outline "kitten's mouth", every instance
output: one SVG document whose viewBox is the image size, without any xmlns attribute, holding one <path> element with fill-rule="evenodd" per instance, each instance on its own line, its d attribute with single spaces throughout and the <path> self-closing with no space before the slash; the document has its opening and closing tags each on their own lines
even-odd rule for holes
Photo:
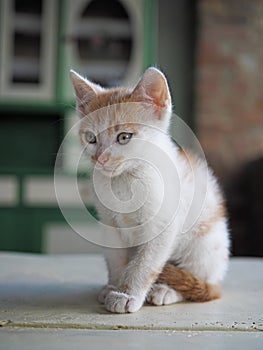
<svg viewBox="0 0 263 350">
<path fill-rule="evenodd" d="M 115 169 L 111 167 L 106 166 L 102 166 L 101 169 L 102 170 L 106 172 L 114 172 Z"/>
<path fill-rule="evenodd" d="M 120 173 L 120 169 L 117 165 L 117 167 L 113 167 L 97 164 L 96 165 L 96 169 L 105 174 L 108 176 L 115 176 L 120 174 L 121 172 Z"/>
</svg>

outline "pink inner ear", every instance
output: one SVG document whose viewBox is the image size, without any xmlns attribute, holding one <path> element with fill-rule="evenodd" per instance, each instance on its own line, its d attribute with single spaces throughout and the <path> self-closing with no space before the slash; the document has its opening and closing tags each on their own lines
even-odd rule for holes
<svg viewBox="0 0 263 350">
<path fill-rule="evenodd" d="M 153 86 L 151 85 L 146 88 L 146 94 L 151 97 L 152 100 L 156 106 L 161 108 L 165 107 L 169 99 L 167 88 L 164 84 L 158 84 L 161 86 L 159 86 L 155 84 Z"/>
<path fill-rule="evenodd" d="M 86 104 L 91 100 L 96 97 L 98 92 L 102 90 L 102 88 L 98 85 L 97 85 L 82 77 L 77 73 L 71 70 L 70 73 L 72 81 L 75 91 L 79 108 Z"/>
<path fill-rule="evenodd" d="M 171 102 L 169 90 L 166 80 L 163 74 L 158 70 L 154 68 L 149 68 L 144 74 L 134 91 L 134 92 L 138 94 L 147 102 L 153 102 L 157 108 L 162 108 L 168 106 Z"/>
</svg>

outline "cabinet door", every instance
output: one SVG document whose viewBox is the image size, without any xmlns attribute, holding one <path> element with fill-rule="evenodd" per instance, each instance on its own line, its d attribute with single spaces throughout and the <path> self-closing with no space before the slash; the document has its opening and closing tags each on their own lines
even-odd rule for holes
<svg viewBox="0 0 263 350">
<path fill-rule="evenodd" d="M 26 1 L 16 0 L 2 0 L 0 4 L 0 50 L 1 54 L 0 59 L 0 99 L 7 98 L 13 99 L 36 98 L 43 100 L 47 100 L 52 98 L 54 94 L 54 81 L 56 57 L 55 55 L 56 39 L 57 0 L 30 0 Z"/>
<path fill-rule="evenodd" d="M 66 20 L 64 41 L 65 49 L 65 65 L 67 70 L 73 68 L 89 79 L 104 86 L 114 86 L 122 84 L 134 84 L 137 80 L 143 69 L 144 49 L 144 0 L 77 0 L 68 2 Z M 67 75 L 64 76 L 65 81 L 63 85 L 66 89 L 64 98 L 68 98 L 72 99 L 73 91 Z"/>
</svg>

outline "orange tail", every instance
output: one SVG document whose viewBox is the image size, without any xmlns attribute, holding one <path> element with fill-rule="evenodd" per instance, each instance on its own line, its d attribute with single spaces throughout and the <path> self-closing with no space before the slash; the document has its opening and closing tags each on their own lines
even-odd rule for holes
<svg viewBox="0 0 263 350">
<path fill-rule="evenodd" d="M 199 279 L 190 273 L 183 269 L 179 268 L 174 265 L 170 264 L 166 264 L 158 278 L 158 282 L 164 282 L 177 291 L 181 293 L 184 298 L 191 301 L 199 302 L 203 302 L 213 300 L 221 297 L 221 289 L 219 285 L 213 285 L 203 281 Z"/>
</svg>

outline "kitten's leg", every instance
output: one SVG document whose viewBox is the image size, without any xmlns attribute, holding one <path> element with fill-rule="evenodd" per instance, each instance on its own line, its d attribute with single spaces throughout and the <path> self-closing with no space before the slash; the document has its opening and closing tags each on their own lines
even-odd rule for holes
<svg viewBox="0 0 263 350">
<path fill-rule="evenodd" d="M 103 286 L 99 293 L 97 298 L 100 303 L 103 304 L 105 303 L 105 299 L 110 292 L 115 290 L 117 289 L 116 286 L 115 286 L 111 284 L 106 284 L 108 285 Z"/>
<path fill-rule="evenodd" d="M 163 283 L 154 283 L 148 293 L 146 299 L 148 303 L 155 305 L 166 305 L 179 302 L 183 300 L 183 296 L 178 292 L 173 289 L 167 285 Z"/>
<path fill-rule="evenodd" d="M 228 248 L 229 244 L 226 220 L 222 219 L 214 223 L 207 231 L 207 226 L 203 225 L 205 229 L 193 232 L 191 241 L 189 239 L 188 253 L 181 257 L 180 263 L 176 266 L 172 264 L 166 264 L 162 272 L 158 277 L 158 281 L 166 283 L 182 294 L 184 298 L 193 301 L 201 302 L 213 300 L 221 296 L 221 290 L 220 285 L 226 271 L 228 263 Z M 171 255 L 170 259 L 173 260 L 173 256 Z M 175 255 L 174 260 L 178 260 Z"/>
<path fill-rule="evenodd" d="M 96 202 L 93 185 L 92 179 L 87 179 L 84 184 L 80 184 L 79 192 L 82 200 L 87 206 L 94 206 L 95 202 Z"/>
<path fill-rule="evenodd" d="M 105 306 L 108 311 L 119 313 L 134 312 L 140 309 L 143 304 L 148 291 L 158 276 L 168 258 L 169 252 L 169 247 L 167 241 L 170 243 L 168 239 L 159 236 L 159 237 L 137 248 L 136 252 L 124 271 L 124 273 L 119 282 L 117 291 L 111 291 L 107 296 L 105 300 Z"/>
<path fill-rule="evenodd" d="M 104 303 L 105 299 L 109 292 L 117 289 L 116 287 L 125 268 L 127 264 L 128 260 L 128 253 L 126 249 L 117 249 L 107 248 L 104 252 L 108 269 L 108 284 L 103 287 L 98 296 L 98 300 L 100 303 Z"/>
<path fill-rule="evenodd" d="M 226 219 L 223 218 L 212 224 L 209 230 L 203 230 L 196 232 L 191 241 L 189 241 L 189 254 L 183 258 L 181 263 L 178 266 L 188 271 L 195 276 L 208 283 L 214 285 L 220 284 L 227 270 L 229 257 L 229 244 L 227 224 Z"/>
</svg>

